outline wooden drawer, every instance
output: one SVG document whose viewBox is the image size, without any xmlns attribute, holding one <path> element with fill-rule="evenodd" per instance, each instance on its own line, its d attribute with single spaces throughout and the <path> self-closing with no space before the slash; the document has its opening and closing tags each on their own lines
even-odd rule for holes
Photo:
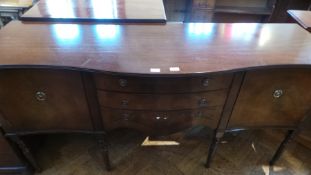
<svg viewBox="0 0 311 175">
<path fill-rule="evenodd" d="M 311 69 L 274 69 L 272 70 L 259 70 L 247 72 L 237 100 L 229 123 L 229 128 L 270 127 L 296 127 L 297 125 L 311 108 Z"/>
<path fill-rule="evenodd" d="M 122 109 L 148 110 L 170 110 L 191 109 L 203 107 L 218 106 L 223 106 L 226 96 L 227 90 L 219 90 L 217 91 L 201 93 L 177 94 L 136 94 L 122 93 L 102 91 L 98 91 L 98 94 L 100 105 L 106 107 Z"/>
<path fill-rule="evenodd" d="M 0 71 L 0 107 L 1 115 L 10 127 L 7 131 L 14 132 L 49 130 L 92 130 L 92 126 L 81 77 L 80 73 L 75 71 L 55 70 L 33 69 L 20 69 L 16 70 L 4 70 Z"/>
<path fill-rule="evenodd" d="M 164 134 L 168 134 L 180 131 L 190 127 L 193 125 L 204 125 L 208 126 L 212 128 L 216 128 L 220 115 L 222 107 L 211 107 L 209 108 L 194 110 L 189 110 L 167 111 L 140 111 L 126 110 L 122 110 L 107 108 L 102 108 L 102 113 L 104 125 L 106 130 L 112 130 L 118 128 L 126 128 L 135 129 L 149 134 L 160 135 Z"/>
<path fill-rule="evenodd" d="M 21 172 L 26 171 L 26 167 L 25 165 L 19 158 L 14 151 L 11 146 L 8 142 L 2 135 L 0 132 L 0 174 L 8 174 Z"/>
<path fill-rule="evenodd" d="M 227 74 L 210 76 L 200 77 L 188 77 L 184 78 L 178 77 L 138 77 L 124 76 L 120 76 L 101 74 L 95 74 L 95 79 L 97 88 L 101 90 L 110 91 L 128 92 L 151 93 L 174 93 L 197 92 L 222 89 L 228 88 L 231 82 L 232 74 Z"/>
</svg>

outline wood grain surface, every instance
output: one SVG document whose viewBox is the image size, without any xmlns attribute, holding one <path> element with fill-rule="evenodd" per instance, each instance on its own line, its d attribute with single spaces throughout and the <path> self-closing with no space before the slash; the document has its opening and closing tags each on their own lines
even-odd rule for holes
<svg viewBox="0 0 311 175">
<path fill-rule="evenodd" d="M 254 67 L 273 66 L 309 66 L 311 62 L 311 35 L 296 24 L 215 24 L 211 23 L 205 24 L 196 23 L 186 24 L 148 25 L 104 25 L 76 24 L 58 24 L 44 23 L 24 24 L 20 22 L 12 22 L 0 31 L 0 50 L 1 56 L 0 67 L 18 67 L 31 66 L 38 67 L 43 66 L 52 67 L 56 66 L 60 67 L 88 69 L 121 73 L 131 73 L 148 75 L 187 74 L 196 74 L 243 69 L 249 69 Z"/>
</svg>

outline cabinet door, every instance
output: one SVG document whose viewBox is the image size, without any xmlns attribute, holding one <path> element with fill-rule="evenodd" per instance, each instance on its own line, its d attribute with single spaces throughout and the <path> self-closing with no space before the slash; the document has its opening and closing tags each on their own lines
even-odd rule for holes
<svg viewBox="0 0 311 175">
<path fill-rule="evenodd" d="M 55 70 L 33 69 L 20 69 L 16 70 L 4 70 L 0 71 L 0 113 L 9 125 L 11 132 L 17 132 L 51 130 L 91 130 L 92 126 L 81 77 L 80 73 L 75 71 Z"/>
<path fill-rule="evenodd" d="M 311 69 L 270 69 L 268 70 L 259 70 L 247 72 L 237 100 L 229 123 L 229 128 L 234 128 L 267 127 L 295 127 L 302 119 L 309 109 L 311 109 Z"/>
</svg>

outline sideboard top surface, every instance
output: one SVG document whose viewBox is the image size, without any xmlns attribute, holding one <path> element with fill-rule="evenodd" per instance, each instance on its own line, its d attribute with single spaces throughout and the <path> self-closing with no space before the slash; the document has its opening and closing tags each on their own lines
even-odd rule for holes
<svg viewBox="0 0 311 175">
<path fill-rule="evenodd" d="M 238 23 L 234 24 L 192 23 L 187 24 L 173 23 L 162 25 L 113 25 L 82 23 L 69 24 L 65 23 L 58 24 L 48 23 L 24 23 L 16 21 L 11 23 L 0 31 L 0 67 L 15 67 L 40 66 L 63 67 L 104 71 L 118 73 L 149 74 L 163 75 L 172 74 L 191 74 L 217 72 L 267 66 L 311 65 L 311 35 L 296 24 L 248 24 Z"/>
</svg>

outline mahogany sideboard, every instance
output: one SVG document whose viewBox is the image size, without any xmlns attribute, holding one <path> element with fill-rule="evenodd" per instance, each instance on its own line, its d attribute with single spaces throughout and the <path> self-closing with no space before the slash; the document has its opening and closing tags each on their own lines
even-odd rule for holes
<svg viewBox="0 0 311 175">
<path fill-rule="evenodd" d="M 286 145 L 303 127 L 305 119 L 310 116 L 311 102 L 311 36 L 296 24 L 232 24 L 194 23 L 184 24 L 168 23 L 164 25 L 111 25 L 83 23 L 64 24 L 42 23 L 24 23 L 15 21 L 0 31 L 0 83 L 0 119 L 6 138 L 18 145 L 31 166 L 39 170 L 39 166 L 20 136 L 36 134 L 63 133 L 77 132 L 95 135 L 102 149 L 103 156 L 107 169 L 111 169 L 106 136 L 111 131 L 118 128 L 127 128 L 139 130 L 147 135 L 165 135 L 181 131 L 197 124 L 204 125 L 214 130 L 214 135 L 209 148 L 206 167 L 209 167 L 217 145 L 225 132 L 237 129 L 255 129 L 268 128 L 287 129 L 288 133 L 271 160 L 271 166 L 279 158 Z"/>
</svg>

